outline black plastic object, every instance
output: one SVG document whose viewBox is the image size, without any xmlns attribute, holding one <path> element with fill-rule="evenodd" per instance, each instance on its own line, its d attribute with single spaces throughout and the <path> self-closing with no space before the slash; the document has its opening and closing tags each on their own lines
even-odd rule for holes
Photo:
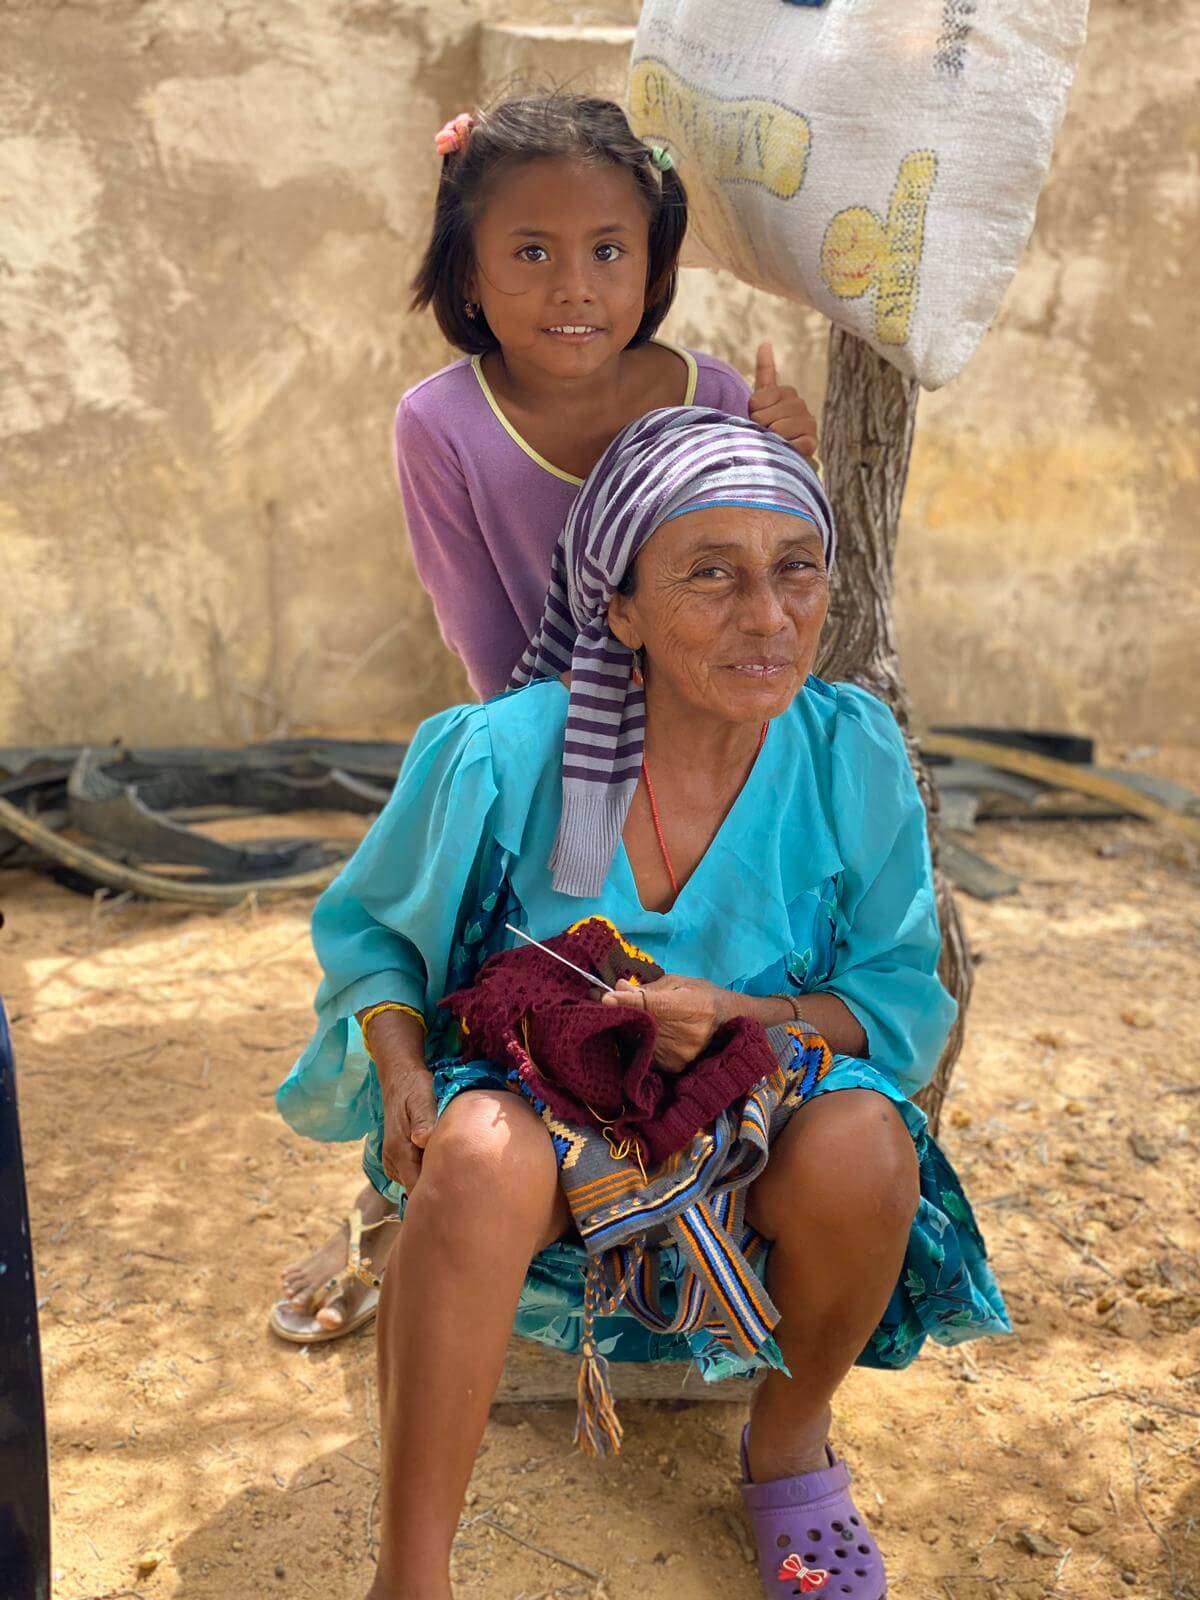
<svg viewBox="0 0 1200 1600">
<path fill-rule="evenodd" d="M 50 1589 L 50 1524 L 48 1460 L 35 1283 L 17 1105 L 14 1058 L 4 1007 L 0 1001 L 0 1592 L 6 1600 L 48 1600 Z"/>
<path fill-rule="evenodd" d="M 187 902 L 186 885 L 197 885 L 196 903 L 213 904 L 206 886 L 241 886 L 256 893 L 287 893 L 289 880 L 296 879 L 296 889 L 315 894 L 349 852 L 344 842 L 309 838 L 261 839 L 241 844 L 221 841 L 190 824 L 242 817 L 330 810 L 370 816 L 385 805 L 408 747 L 398 742 L 312 738 L 276 740 L 239 749 L 178 747 L 147 749 L 108 746 L 0 747 L 0 798 L 24 817 L 0 816 L 0 868 L 40 867 L 68 886 L 92 895 L 98 885 Z M 160 893 L 162 874 L 149 869 L 135 884 L 121 867 L 151 868 L 152 864 L 186 869 L 165 875 L 170 893 Z M 75 848 L 65 829 L 88 842 Z"/>
<path fill-rule="evenodd" d="M 1025 751 L 1076 765 L 1086 765 L 1094 762 L 1095 748 L 1094 741 L 1089 737 L 1071 734 L 1007 728 L 993 728 L 971 725 L 937 725 L 932 732 L 985 742 Z"/>
<path fill-rule="evenodd" d="M 310 871 L 345 856 L 344 849 L 332 849 L 311 840 L 285 841 L 272 848 L 261 843 L 246 846 L 228 845 L 155 813 L 148 804 L 142 791 L 155 788 L 169 790 L 159 804 L 202 804 L 206 797 L 196 785 L 166 784 L 152 779 L 124 785 L 104 772 L 96 752 L 81 752 L 66 787 L 70 822 L 83 833 L 116 848 L 128 858 L 181 864 L 202 868 L 215 877 L 228 880 Z M 298 781 L 290 780 L 290 799 L 297 810 L 306 798 Z M 337 802 L 349 809 L 348 797 L 339 791 Z M 323 791 L 331 786 L 328 777 L 316 781 Z M 204 774 L 188 773 L 193 780 Z"/>
</svg>

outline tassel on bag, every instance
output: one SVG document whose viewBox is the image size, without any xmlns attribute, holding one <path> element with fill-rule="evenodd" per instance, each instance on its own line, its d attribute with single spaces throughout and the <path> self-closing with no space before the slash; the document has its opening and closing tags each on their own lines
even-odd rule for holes
<svg viewBox="0 0 1200 1600">
<path fill-rule="evenodd" d="M 585 1281 L 582 1356 L 577 1388 L 578 1402 L 574 1441 L 584 1455 L 602 1457 L 620 1454 L 623 1429 L 616 1411 L 609 1375 L 609 1363 L 595 1345 L 594 1322 L 601 1297 L 602 1265 L 597 1259 L 590 1263 Z"/>
<path fill-rule="evenodd" d="M 608 1373 L 609 1363 L 596 1349 L 592 1341 L 585 1341 L 578 1381 L 578 1406 L 574 1441 L 584 1455 L 601 1457 L 619 1454 L 623 1437 L 623 1429 L 616 1411 Z"/>
</svg>

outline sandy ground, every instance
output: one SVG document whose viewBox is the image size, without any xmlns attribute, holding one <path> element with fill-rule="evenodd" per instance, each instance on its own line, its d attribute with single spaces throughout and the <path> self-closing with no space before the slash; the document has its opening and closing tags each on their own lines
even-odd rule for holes
<svg viewBox="0 0 1200 1600">
<path fill-rule="evenodd" d="M 362 1597 L 371 1570 L 378 1455 L 371 1332 L 310 1354 L 273 1341 L 264 1319 L 280 1264 L 322 1236 L 358 1181 L 354 1150 L 302 1144 L 277 1119 L 270 1095 L 306 1034 L 314 973 L 304 904 L 209 917 L 131 903 L 97 907 L 31 874 L 4 875 L 0 982 L 14 1027 L 39 1276 L 53 1462 L 56 1597 L 228 1600 L 229 1595 Z M 968 1046 L 957 1073 L 943 1138 L 976 1201 L 1015 1320 L 1016 1337 L 924 1356 L 906 1375 L 854 1374 L 842 1392 L 837 1431 L 902 1598 L 1200 1596 L 1200 1294 L 1197 1151 L 1200 1128 L 1196 865 L 1165 836 L 1135 823 L 987 826 L 980 845 L 1023 879 L 1021 896 L 966 910 L 981 962 Z M 623 1458 L 597 1466 L 574 1455 L 566 1406 L 497 1407 L 483 1445 L 455 1560 L 461 1597 L 519 1600 L 605 1593 L 614 1600 L 752 1599 L 759 1591 L 737 1493 L 733 1407 L 626 1405 Z M 1153 763 L 1200 788 L 1200 759 Z"/>
</svg>

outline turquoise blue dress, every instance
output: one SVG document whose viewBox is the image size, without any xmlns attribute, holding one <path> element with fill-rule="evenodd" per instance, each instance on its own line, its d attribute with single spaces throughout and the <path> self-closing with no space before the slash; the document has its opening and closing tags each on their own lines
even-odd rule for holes
<svg viewBox="0 0 1200 1600">
<path fill-rule="evenodd" d="M 404 1001 L 425 1016 L 440 1113 L 458 1092 L 505 1082 L 502 1069 L 457 1060 L 454 1025 L 437 1000 L 469 982 L 485 957 L 515 942 L 506 921 L 545 941 L 584 916 L 602 914 L 667 970 L 753 995 L 814 991 L 837 994 L 860 1021 L 868 1039 L 868 1058 L 838 1056 L 816 1092 L 867 1087 L 894 1103 L 915 1143 L 921 1171 L 921 1200 L 901 1278 L 861 1363 L 889 1367 L 907 1366 L 928 1336 L 946 1344 L 1010 1329 L 981 1237 L 960 1184 L 911 1098 L 933 1072 L 956 1009 L 935 973 L 940 946 L 924 815 L 898 727 L 886 706 L 861 689 L 810 679 L 789 710 L 772 722 L 760 756 L 708 851 L 667 913 L 644 909 L 622 845 L 599 897 L 583 900 L 554 892 L 547 866 L 561 811 L 561 753 L 568 695 L 559 682 L 542 681 L 479 705 L 457 707 L 431 718 L 418 730 L 389 803 L 313 913 L 313 939 L 324 974 L 316 999 L 317 1031 L 278 1092 L 279 1109 L 295 1131 L 322 1140 L 366 1139 L 364 1165 L 375 1186 L 403 1206 L 403 1193 L 381 1169 L 382 1109 L 376 1073 L 364 1049 L 354 1013 L 384 999 Z M 531 1266 L 517 1315 L 516 1331 L 564 1350 L 577 1350 L 581 1334 L 584 1252 L 566 1241 L 540 1253 Z M 748 1369 L 702 1334 L 666 1339 L 620 1311 L 596 1324 L 601 1347 L 611 1360 L 694 1360 L 711 1379 Z M 662 1265 L 665 1311 L 679 1266 L 668 1247 Z"/>
</svg>

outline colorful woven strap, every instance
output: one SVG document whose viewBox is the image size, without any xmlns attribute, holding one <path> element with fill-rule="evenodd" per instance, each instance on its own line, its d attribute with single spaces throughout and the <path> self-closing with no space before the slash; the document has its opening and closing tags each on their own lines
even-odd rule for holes
<svg viewBox="0 0 1200 1600">
<path fill-rule="evenodd" d="M 726 1192 L 709 1200 L 696 1202 L 671 1221 L 670 1228 L 701 1287 L 705 1322 L 718 1322 L 729 1337 L 730 1347 L 745 1359 L 758 1355 L 780 1317 L 762 1282 L 733 1240 L 741 1235 L 744 1191 Z"/>
</svg>

